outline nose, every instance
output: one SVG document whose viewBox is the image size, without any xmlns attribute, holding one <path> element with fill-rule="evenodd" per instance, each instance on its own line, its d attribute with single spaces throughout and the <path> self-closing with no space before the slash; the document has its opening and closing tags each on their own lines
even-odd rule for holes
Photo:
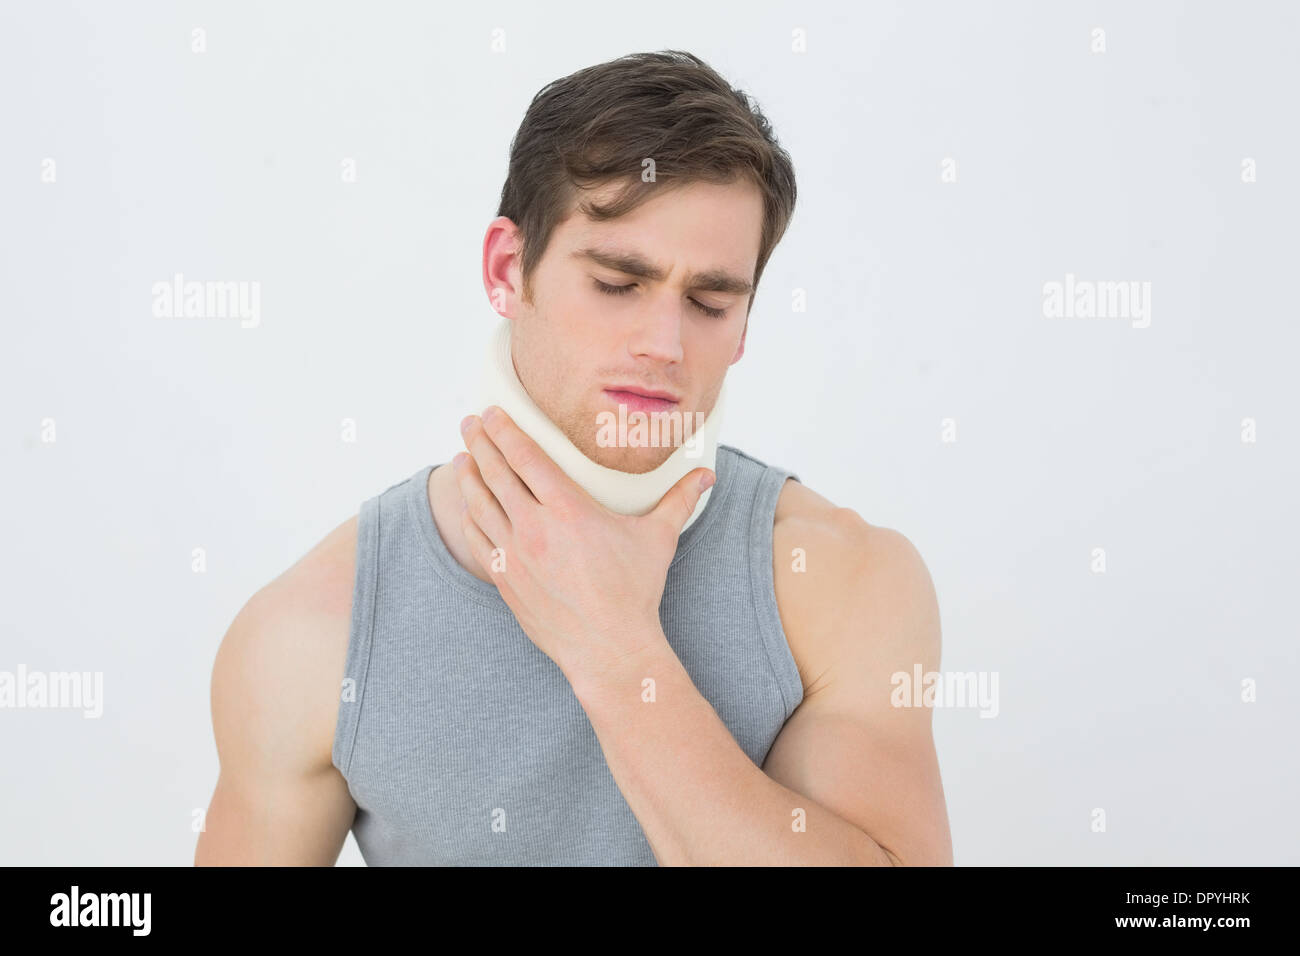
<svg viewBox="0 0 1300 956">
<path fill-rule="evenodd" d="M 681 327 L 683 319 L 680 311 L 674 311 L 672 306 L 658 305 L 654 310 L 637 318 L 628 341 L 629 355 L 633 358 L 650 360 L 656 363 L 673 364 L 681 362 L 684 355 L 681 339 Z"/>
</svg>

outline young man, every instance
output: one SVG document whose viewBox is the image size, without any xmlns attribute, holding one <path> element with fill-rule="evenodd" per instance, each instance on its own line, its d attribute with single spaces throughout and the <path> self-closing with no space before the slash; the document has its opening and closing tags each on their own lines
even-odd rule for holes
<svg viewBox="0 0 1300 956">
<path fill-rule="evenodd" d="M 784 472 L 727 445 L 710 446 L 713 466 L 681 460 L 682 448 L 611 445 L 597 436 L 597 419 L 621 405 L 714 417 L 728 367 L 741 359 L 754 290 L 795 206 L 795 183 L 789 160 L 756 107 L 693 55 L 668 52 L 624 57 L 552 83 L 536 96 L 512 145 L 508 179 L 482 251 L 485 291 L 510 331 L 503 375 L 525 389 L 531 401 L 463 424 L 466 457 L 421 471 L 375 497 L 240 610 L 218 652 L 213 677 L 213 717 L 222 769 L 196 853 L 196 864 L 333 864 L 350 828 L 370 865 L 952 864 L 952 850 L 928 707 L 892 707 L 892 674 L 939 669 L 940 633 L 936 598 L 926 567 L 908 539 L 827 501 Z M 628 502 L 668 468 L 672 484 L 642 507 L 606 508 L 593 495 Z"/>
</svg>

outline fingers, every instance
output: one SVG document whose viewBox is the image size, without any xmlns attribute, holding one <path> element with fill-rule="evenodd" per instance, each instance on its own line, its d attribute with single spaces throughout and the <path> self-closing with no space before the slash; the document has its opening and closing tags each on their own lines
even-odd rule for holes
<svg viewBox="0 0 1300 956">
<path fill-rule="evenodd" d="M 460 491 L 466 507 L 464 514 L 465 521 L 476 526 L 482 536 L 487 538 L 489 552 L 494 545 L 504 547 L 511 534 L 511 524 L 499 501 L 484 482 L 474 457 L 459 452 L 453 460 L 453 466 Z"/>
<path fill-rule="evenodd" d="M 699 468 L 691 471 L 681 479 L 665 494 L 656 507 L 648 515 L 669 525 L 675 533 L 679 533 L 695 509 L 702 495 L 716 480 L 716 474 L 707 468 Z"/>
<path fill-rule="evenodd" d="M 537 506 L 538 501 L 485 430 L 479 416 L 468 416 L 461 424 L 466 445 L 477 467 L 476 472 L 485 486 L 498 501 L 506 516 L 512 523 L 526 516 L 526 511 Z"/>
<path fill-rule="evenodd" d="M 466 543 L 476 561 L 485 570 L 490 569 L 493 545 L 491 541 L 478 526 L 470 515 L 463 502 L 461 513 L 461 521 Z"/>
<path fill-rule="evenodd" d="M 482 428 L 513 470 L 528 488 L 536 501 L 544 505 L 553 503 L 572 488 L 572 482 L 559 466 L 498 406 L 489 406 L 481 420 Z"/>
</svg>

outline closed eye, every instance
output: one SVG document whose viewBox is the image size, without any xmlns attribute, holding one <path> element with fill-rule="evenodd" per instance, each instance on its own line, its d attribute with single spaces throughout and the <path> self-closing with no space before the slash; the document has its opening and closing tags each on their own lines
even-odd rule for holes
<svg viewBox="0 0 1300 956">
<path fill-rule="evenodd" d="M 608 284 L 593 278 L 597 289 L 607 295 L 622 296 L 629 294 L 636 287 L 637 283 L 618 286 Z M 713 318 L 720 318 L 726 315 L 726 309 L 709 307 L 693 299 L 688 300 L 701 312 Z"/>
</svg>

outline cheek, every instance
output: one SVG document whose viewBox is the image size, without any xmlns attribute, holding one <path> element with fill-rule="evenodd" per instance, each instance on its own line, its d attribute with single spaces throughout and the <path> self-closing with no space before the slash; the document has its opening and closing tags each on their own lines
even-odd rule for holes
<svg viewBox="0 0 1300 956">
<path fill-rule="evenodd" d="M 579 336 L 584 334 L 584 330 L 594 325 L 605 311 L 601 302 L 594 291 L 589 294 L 579 285 L 575 284 L 553 303 L 549 316 L 559 325 Z"/>
</svg>

